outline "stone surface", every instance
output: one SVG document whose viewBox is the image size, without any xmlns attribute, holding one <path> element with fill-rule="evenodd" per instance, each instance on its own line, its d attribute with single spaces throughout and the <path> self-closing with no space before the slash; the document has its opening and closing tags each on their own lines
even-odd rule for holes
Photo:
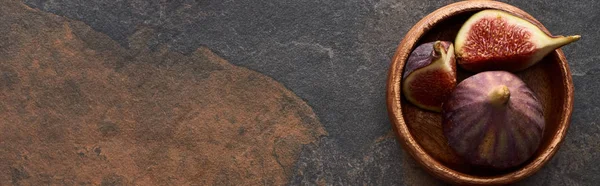
<svg viewBox="0 0 600 186">
<path fill-rule="evenodd" d="M 32 9 L 22 4 L 3 1 L 0 5 L 0 35 L 4 37 L 0 46 L 0 129 L 0 185 L 238 185 L 242 183 L 252 185 L 280 185 L 288 183 L 303 145 L 315 142 L 319 137 L 326 134 L 313 111 L 304 101 L 274 80 L 254 71 L 233 65 L 203 47 L 187 55 L 162 49 L 152 52 L 144 44 L 152 33 L 148 30 L 140 29 L 128 37 L 130 49 L 124 49 L 105 35 L 98 33 L 82 23 Z"/>
<path fill-rule="evenodd" d="M 384 89 L 388 65 L 397 45 L 411 26 L 428 13 L 454 1 L 450 0 L 423 1 L 417 0 L 353 0 L 343 1 L 321 0 L 273 0 L 223 1 L 219 0 L 197 1 L 185 0 L 163 1 L 128 0 L 117 1 L 109 0 L 88 1 L 78 0 L 24 0 L 28 6 L 83 22 L 94 30 L 105 34 L 124 48 L 135 50 L 133 43 L 147 47 L 154 52 L 164 50 L 192 54 L 199 47 L 206 46 L 230 62 L 259 72 L 273 78 L 291 90 L 310 105 L 328 133 L 317 145 L 305 145 L 289 179 L 291 184 L 327 184 L 348 183 L 415 185 L 440 183 L 422 172 L 401 150 L 393 137 L 388 137 L 390 126 L 385 108 Z M 554 159 L 537 174 L 521 183 L 527 185 L 592 185 L 600 180 L 600 172 L 594 162 L 600 161 L 598 125 L 598 83 L 600 53 L 593 47 L 600 34 L 597 30 L 600 21 L 600 4 L 592 0 L 521 1 L 510 0 L 506 1 L 525 10 L 541 21 L 554 34 L 582 34 L 582 40 L 563 48 L 571 67 L 575 84 L 575 107 L 571 127 L 564 143 Z M 141 30 L 148 30 L 147 40 L 131 40 Z M 16 178 L 28 177 L 17 168 L 13 171 Z M 17 81 L 10 72 L 3 78 L 7 82 Z M 3 38 L 0 42 L 1 47 L 15 40 Z M 45 24 L 30 20 L 29 24 Z M 91 43 L 89 48 L 102 47 Z M 116 178 L 107 181 L 120 181 Z"/>
</svg>

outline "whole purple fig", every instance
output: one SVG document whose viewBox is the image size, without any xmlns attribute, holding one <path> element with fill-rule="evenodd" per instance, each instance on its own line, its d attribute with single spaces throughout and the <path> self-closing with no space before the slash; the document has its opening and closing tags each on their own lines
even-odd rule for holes
<svg viewBox="0 0 600 186">
<path fill-rule="evenodd" d="M 514 167 L 523 163 L 532 156 L 540 144 L 545 126 L 543 110 L 541 103 L 535 95 L 520 78 L 513 74 L 505 71 L 485 71 L 472 76 L 459 83 L 443 105 L 442 110 L 443 120 L 442 127 L 450 147 L 467 162 L 474 165 L 498 169 L 504 169 Z"/>
</svg>

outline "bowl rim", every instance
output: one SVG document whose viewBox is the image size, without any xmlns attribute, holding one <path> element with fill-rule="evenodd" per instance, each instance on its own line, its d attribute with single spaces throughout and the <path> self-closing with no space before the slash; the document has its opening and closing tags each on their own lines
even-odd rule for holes
<svg viewBox="0 0 600 186">
<path fill-rule="evenodd" d="M 476 176 L 463 173 L 454 170 L 444 165 L 426 153 L 409 131 L 402 114 L 401 95 L 401 91 L 400 87 L 404 64 L 410 53 L 422 36 L 437 24 L 448 18 L 461 13 L 476 11 L 486 9 L 494 9 L 512 12 L 514 14 L 529 20 L 542 29 L 545 33 L 550 35 L 549 31 L 537 20 L 524 11 L 514 6 L 505 3 L 494 1 L 463 1 L 447 5 L 436 10 L 423 18 L 410 29 L 400 43 L 392 59 L 388 73 L 388 78 L 386 88 L 386 100 L 388 112 L 393 128 L 402 147 L 428 172 L 434 176 L 447 182 L 456 184 L 483 185 L 509 184 L 523 179 L 532 175 L 543 167 L 554 155 L 557 151 L 566 134 L 570 121 L 573 105 L 573 85 L 571 73 L 566 59 L 563 52 L 560 48 L 554 51 L 559 58 L 562 83 L 565 88 L 563 92 L 565 96 L 563 103 L 565 107 L 559 122 L 557 133 L 553 136 L 548 148 L 542 150 L 539 156 L 526 165 L 519 169 L 502 175 L 490 176 Z"/>
</svg>

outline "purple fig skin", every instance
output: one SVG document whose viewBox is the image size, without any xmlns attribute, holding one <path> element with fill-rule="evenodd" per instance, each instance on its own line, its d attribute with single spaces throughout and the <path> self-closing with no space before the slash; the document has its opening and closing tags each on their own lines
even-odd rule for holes
<svg viewBox="0 0 600 186">
<path fill-rule="evenodd" d="M 456 85 L 456 64 L 454 54 L 454 48 L 452 43 L 447 41 L 436 41 L 419 45 L 411 54 L 407 60 L 404 71 L 403 77 L 402 88 L 403 94 L 408 101 L 423 109 L 437 112 L 441 112 L 441 106 Z"/>
<path fill-rule="evenodd" d="M 450 147 L 467 162 L 473 165 L 501 170 L 518 166 L 528 160 L 536 151 L 542 139 L 545 126 L 543 108 L 539 100 L 523 81 L 513 74 L 505 71 L 485 71 L 472 76 L 459 83 L 443 106 L 442 113 L 442 125 L 444 134 Z"/>
<path fill-rule="evenodd" d="M 403 78 L 405 78 L 413 72 L 418 69 L 425 67 L 429 65 L 437 59 L 441 57 L 441 55 L 435 52 L 433 48 L 435 42 L 429 42 L 420 45 L 412 51 L 409 57 L 405 66 L 404 71 Z M 447 52 L 452 43 L 448 41 L 440 41 L 440 43 Z"/>
</svg>

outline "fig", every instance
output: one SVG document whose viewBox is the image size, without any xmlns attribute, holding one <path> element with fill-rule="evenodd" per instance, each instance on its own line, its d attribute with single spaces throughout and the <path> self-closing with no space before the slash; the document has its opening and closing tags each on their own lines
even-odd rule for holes
<svg viewBox="0 0 600 186">
<path fill-rule="evenodd" d="M 580 39 L 580 35 L 566 36 L 550 36 L 545 33 L 538 27 L 529 21 L 503 11 L 497 10 L 483 10 L 471 16 L 461 27 L 455 39 L 456 54 L 458 66 L 466 70 L 474 72 L 500 70 L 514 72 L 523 70 L 535 64 L 548 54 L 558 48 L 576 41 Z"/>
<path fill-rule="evenodd" d="M 420 108 L 436 112 L 440 112 L 442 103 L 446 100 L 452 90 L 456 85 L 456 66 L 454 54 L 454 47 L 452 43 L 448 41 L 436 41 L 422 44 L 413 50 L 407 60 L 403 76 L 402 90 L 407 100 Z"/>
<path fill-rule="evenodd" d="M 444 135 L 448 141 L 450 147 L 467 162 L 473 165 L 500 170 L 517 166 L 523 163 L 532 156 L 540 144 L 545 126 L 544 114 L 542 106 L 535 94 L 524 82 L 515 75 L 506 71 L 486 71 L 474 75 L 460 82 L 443 105 L 442 114 L 442 126 Z"/>
</svg>

